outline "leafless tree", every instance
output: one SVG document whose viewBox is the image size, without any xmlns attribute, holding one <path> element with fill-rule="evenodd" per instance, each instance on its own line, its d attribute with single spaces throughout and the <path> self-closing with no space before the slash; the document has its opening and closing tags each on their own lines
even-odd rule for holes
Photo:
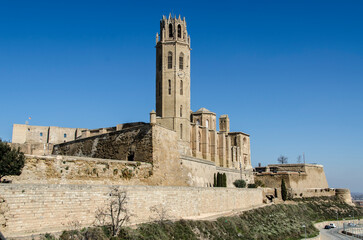
<svg viewBox="0 0 363 240">
<path fill-rule="evenodd" d="M 159 205 L 155 205 L 151 207 L 150 206 L 150 211 L 155 215 L 154 217 L 150 217 L 150 220 L 156 222 L 160 224 L 164 224 L 164 223 L 169 221 L 172 218 L 170 217 L 168 209 L 164 206 L 166 205 L 161 204 Z"/>
<path fill-rule="evenodd" d="M 124 224 L 129 221 L 130 215 L 126 206 L 128 198 L 127 197 L 127 193 L 117 188 L 113 188 L 110 193 L 108 202 L 106 207 L 100 208 L 96 211 L 95 221 L 95 225 L 102 226 L 107 226 L 107 225 L 111 227 L 113 236 L 117 236 L 121 229 Z"/>
<path fill-rule="evenodd" d="M 301 163 L 302 161 L 302 156 L 300 154 L 297 158 L 297 163 Z"/>
<path fill-rule="evenodd" d="M 281 155 L 277 160 L 280 164 L 285 164 L 289 162 L 287 160 L 289 159 L 285 156 Z"/>
</svg>

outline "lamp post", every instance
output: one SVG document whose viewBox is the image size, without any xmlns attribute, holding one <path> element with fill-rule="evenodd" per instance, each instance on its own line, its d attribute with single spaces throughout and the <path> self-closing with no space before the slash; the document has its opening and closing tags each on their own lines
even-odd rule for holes
<svg viewBox="0 0 363 240">
<path fill-rule="evenodd" d="M 302 226 L 304 229 L 305 234 L 305 238 L 304 239 L 306 240 L 306 236 L 307 238 L 306 233 L 306 225 L 304 223 Z"/>
</svg>

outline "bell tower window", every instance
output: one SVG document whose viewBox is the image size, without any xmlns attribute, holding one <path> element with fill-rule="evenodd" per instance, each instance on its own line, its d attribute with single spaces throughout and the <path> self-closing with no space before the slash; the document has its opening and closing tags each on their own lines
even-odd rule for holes
<svg viewBox="0 0 363 240">
<path fill-rule="evenodd" d="M 173 37 L 173 26 L 170 22 L 169 27 L 169 37 Z"/>
<path fill-rule="evenodd" d="M 172 52 L 169 52 L 168 55 L 168 69 L 172 69 Z"/>
<path fill-rule="evenodd" d="M 184 63 L 183 65 L 184 54 L 182 53 L 180 53 L 179 60 L 179 69 L 182 70 L 183 70 L 183 67 Z"/>
<path fill-rule="evenodd" d="M 168 80 L 168 94 L 171 95 L 171 80 Z"/>
<path fill-rule="evenodd" d="M 183 95 L 183 82 L 181 79 L 180 84 L 180 95 Z"/>
<path fill-rule="evenodd" d="M 182 26 L 178 25 L 178 38 L 181 38 L 182 37 L 182 33 L 181 35 L 182 31 L 181 33 L 181 27 Z"/>
</svg>

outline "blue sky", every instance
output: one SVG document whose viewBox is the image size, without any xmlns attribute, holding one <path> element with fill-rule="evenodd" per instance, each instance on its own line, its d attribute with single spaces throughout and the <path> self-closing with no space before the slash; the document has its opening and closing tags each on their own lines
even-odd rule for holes
<svg viewBox="0 0 363 240">
<path fill-rule="evenodd" d="M 1 90 L 0 138 L 11 141 L 12 123 L 24 123 L 31 116 L 30 124 L 35 125 L 92 128 L 114 126 L 118 123 L 136 121 L 148 121 L 148 113 L 155 108 L 155 35 L 159 30 L 159 19 L 170 12 L 186 17 L 192 46 L 191 61 L 191 105 L 193 111 L 205 107 L 219 115 L 228 114 L 231 120 L 231 130 L 247 132 L 251 135 L 252 165 L 274 163 L 281 154 L 286 155 L 291 163 L 296 162 L 297 156 L 305 152 L 307 163 L 323 163 L 330 187 L 349 187 L 353 191 L 363 192 L 363 23 L 363 1 L 182 1 L 183 5 L 173 1 L 32 1 L 2 0 L 0 4 L 0 76 Z"/>
</svg>

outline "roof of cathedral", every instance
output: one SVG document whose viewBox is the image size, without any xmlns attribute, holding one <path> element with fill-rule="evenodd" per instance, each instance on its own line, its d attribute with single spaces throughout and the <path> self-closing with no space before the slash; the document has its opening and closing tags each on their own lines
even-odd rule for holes
<svg viewBox="0 0 363 240">
<path fill-rule="evenodd" d="M 194 114 L 207 113 L 212 114 L 216 114 L 212 112 L 205 108 L 200 108 L 200 109 L 192 113 Z"/>
</svg>

